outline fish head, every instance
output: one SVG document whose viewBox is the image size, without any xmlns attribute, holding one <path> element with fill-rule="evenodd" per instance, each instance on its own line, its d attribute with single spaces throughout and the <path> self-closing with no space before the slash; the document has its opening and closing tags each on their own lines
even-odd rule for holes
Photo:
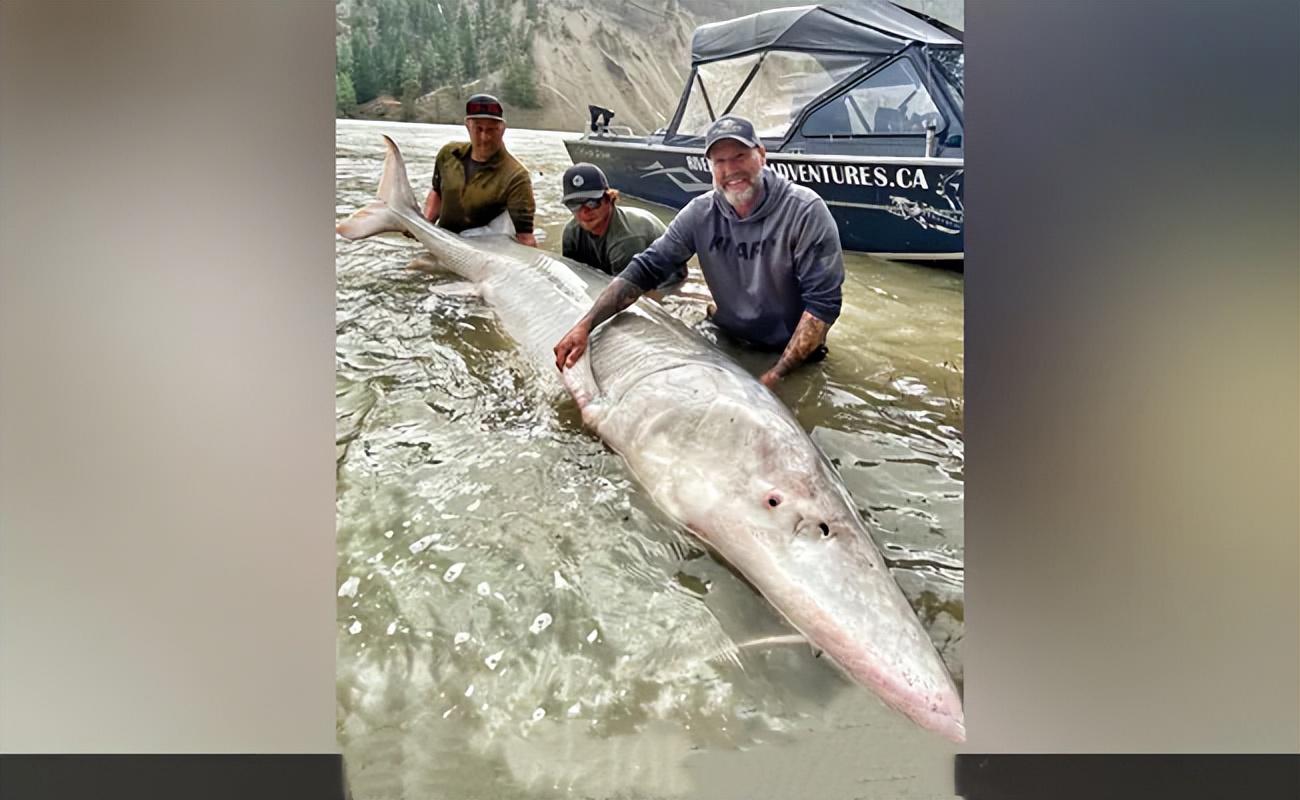
<svg viewBox="0 0 1300 800">
<path fill-rule="evenodd" d="M 873 690 L 884 702 L 926 728 L 957 742 L 965 739 L 961 699 L 942 660 L 889 569 L 836 470 L 785 407 L 765 390 L 741 400 L 736 393 L 721 393 L 705 407 L 698 407 L 674 447 L 670 503 L 689 527 L 743 575 L 782 615 L 851 679 Z"/>
</svg>

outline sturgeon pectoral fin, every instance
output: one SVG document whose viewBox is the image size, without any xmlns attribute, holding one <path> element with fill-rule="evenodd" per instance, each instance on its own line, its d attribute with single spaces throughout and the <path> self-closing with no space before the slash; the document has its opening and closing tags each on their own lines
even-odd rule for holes
<svg viewBox="0 0 1300 800">
<path fill-rule="evenodd" d="M 706 659 L 711 661 L 722 660 L 744 669 L 740 656 L 745 650 L 763 650 L 778 646 L 795 645 L 811 645 L 803 635 L 797 634 L 785 634 L 756 638 L 737 644 L 732 644 L 713 653 Z M 813 647 L 814 657 L 819 657 L 822 651 Z"/>
<path fill-rule="evenodd" d="M 414 258 L 407 264 L 407 268 L 410 269 L 431 273 L 440 271 L 438 259 L 428 253 L 422 253 Z"/>
<path fill-rule="evenodd" d="M 434 286 L 432 291 L 441 297 L 458 298 L 481 298 L 482 294 L 478 285 L 467 281 L 453 281 L 455 282 L 440 283 Z"/>
<path fill-rule="evenodd" d="M 783 645 L 797 645 L 808 644 L 808 640 L 802 634 L 782 634 L 754 639 L 741 643 L 737 646 L 739 650 L 750 649 L 765 649 L 769 647 Z M 821 653 L 814 648 L 816 655 Z"/>
<path fill-rule="evenodd" d="M 800 634 L 786 634 L 773 636 L 752 640 L 738 645 L 738 649 L 754 648 L 758 649 L 781 645 L 808 645 L 814 658 L 821 658 L 823 650 L 814 645 L 807 638 Z"/>
</svg>

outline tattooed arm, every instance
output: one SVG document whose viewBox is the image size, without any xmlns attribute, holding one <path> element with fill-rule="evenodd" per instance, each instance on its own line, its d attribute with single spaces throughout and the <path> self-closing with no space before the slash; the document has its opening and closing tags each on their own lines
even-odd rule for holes
<svg viewBox="0 0 1300 800">
<path fill-rule="evenodd" d="M 770 389 L 774 389 L 779 381 L 807 359 L 816 349 L 824 343 L 830 325 L 805 310 L 789 342 L 777 363 L 760 377 L 760 381 Z"/>
<path fill-rule="evenodd" d="M 760 377 L 761 383 L 773 389 L 783 377 L 803 363 L 823 345 L 828 331 L 841 313 L 844 274 L 843 259 L 835 222 L 823 200 L 815 198 L 803 208 L 802 226 L 793 251 L 793 266 L 799 286 L 803 313 L 779 361 Z"/>
<path fill-rule="evenodd" d="M 586 350 L 588 339 L 594 328 L 631 304 L 644 293 L 639 287 L 621 278 L 615 278 L 611 283 L 597 298 L 589 311 L 560 341 L 554 348 L 557 368 L 561 370 L 573 366 Z"/>
</svg>

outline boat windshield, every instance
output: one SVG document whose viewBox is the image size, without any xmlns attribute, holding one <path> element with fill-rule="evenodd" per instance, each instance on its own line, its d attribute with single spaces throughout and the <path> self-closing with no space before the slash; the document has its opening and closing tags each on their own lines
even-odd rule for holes
<svg viewBox="0 0 1300 800">
<path fill-rule="evenodd" d="M 943 118 L 913 65 L 907 58 L 899 58 L 879 71 L 860 81 L 844 95 L 835 98 L 812 113 L 802 127 L 803 135 L 812 137 L 831 136 L 894 135 L 924 134 L 929 123 L 940 129 L 943 125 Z"/>
<path fill-rule="evenodd" d="M 810 101 L 871 60 L 861 55 L 815 54 L 785 51 L 766 51 L 759 53 L 699 65 L 677 133 L 683 135 L 702 135 L 713 120 L 726 113 L 738 114 L 752 121 L 760 136 L 766 138 L 783 138 L 794 119 Z"/>
</svg>

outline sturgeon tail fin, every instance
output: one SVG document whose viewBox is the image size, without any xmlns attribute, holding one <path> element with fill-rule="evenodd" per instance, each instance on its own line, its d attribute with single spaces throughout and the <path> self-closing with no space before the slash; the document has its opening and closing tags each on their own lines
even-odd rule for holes
<svg viewBox="0 0 1300 800">
<path fill-rule="evenodd" d="M 419 209 L 409 183 L 403 158 L 395 142 L 385 134 L 386 154 L 376 199 L 336 226 L 336 231 L 346 239 L 355 240 L 386 232 L 400 232 L 407 229 L 402 216 L 408 214 L 419 214 Z"/>
</svg>

